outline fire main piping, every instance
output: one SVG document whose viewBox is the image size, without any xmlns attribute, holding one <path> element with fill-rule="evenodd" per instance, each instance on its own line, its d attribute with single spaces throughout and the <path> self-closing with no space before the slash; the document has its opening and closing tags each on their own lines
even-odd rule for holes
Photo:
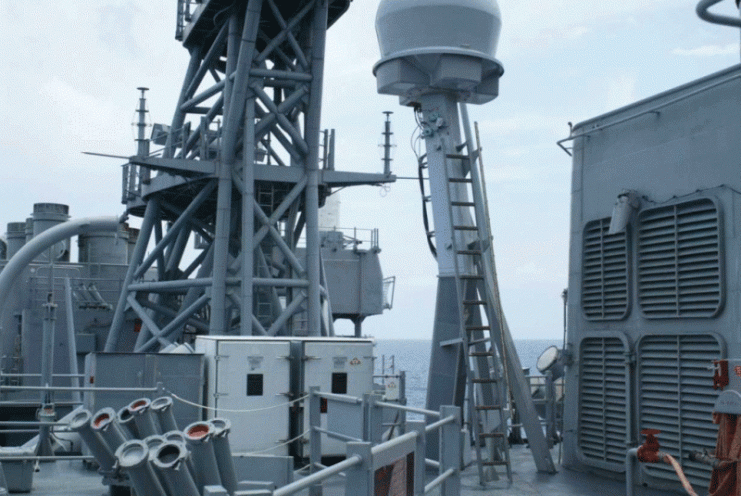
<svg viewBox="0 0 741 496">
<path fill-rule="evenodd" d="M 639 447 L 628 450 L 625 463 L 626 467 L 626 496 L 633 496 L 633 460 L 634 458 L 643 463 L 658 463 L 663 461 L 673 467 L 683 487 L 690 496 L 698 496 L 692 487 L 676 459 L 667 453 L 659 450 L 660 446 L 656 436 L 660 431 L 653 429 L 645 429 L 641 433 L 647 436 L 643 445 Z"/>
</svg>

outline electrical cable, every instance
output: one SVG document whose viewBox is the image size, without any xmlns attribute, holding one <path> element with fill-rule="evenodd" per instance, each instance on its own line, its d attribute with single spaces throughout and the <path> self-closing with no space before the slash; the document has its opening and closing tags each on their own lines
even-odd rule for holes
<svg viewBox="0 0 741 496">
<path fill-rule="evenodd" d="M 417 127 L 412 134 L 410 140 L 411 148 L 417 159 L 418 167 L 418 178 L 422 203 L 422 216 L 426 239 L 430 250 L 434 258 L 437 258 L 437 251 L 432 239 L 432 232 L 430 228 L 429 214 L 427 210 L 426 193 L 424 183 L 425 179 L 423 173 L 424 168 L 423 161 L 424 157 L 417 149 L 421 140 L 421 133 L 424 126 L 421 117 L 421 110 L 416 108 L 414 114 Z"/>
</svg>

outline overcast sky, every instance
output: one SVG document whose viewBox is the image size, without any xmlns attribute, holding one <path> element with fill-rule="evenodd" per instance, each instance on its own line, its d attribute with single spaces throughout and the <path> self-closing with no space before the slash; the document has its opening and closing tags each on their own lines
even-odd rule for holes
<svg viewBox="0 0 741 496">
<path fill-rule="evenodd" d="M 562 291 L 567 285 L 570 159 L 554 142 L 568 135 L 568 122 L 576 123 L 740 62 L 738 30 L 706 24 L 695 16 L 693 0 L 624 0 L 617 2 L 546 0 L 500 0 L 503 26 L 497 55 L 505 69 L 498 100 L 470 109 L 472 119 L 479 122 L 504 310 L 515 338 L 558 338 L 562 331 Z M 132 126 L 138 86 L 150 87 L 149 106 L 153 122 L 169 123 L 187 62 L 187 53 L 174 38 L 176 0 L 144 0 L 53 2 L 49 0 L 1 0 L 0 5 L 0 46 L 4 63 L 0 83 L 0 226 L 27 218 L 36 202 L 67 203 L 74 217 L 121 214 L 121 161 L 81 155 L 82 150 L 129 156 L 135 152 Z M 372 66 L 379 58 L 374 28 L 378 0 L 355 0 L 346 14 L 329 30 L 322 126 L 337 129 L 337 170 L 376 172 L 382 169 L 378 147 L 384 110 L 391 110 L 398 145 L 392 170 L 400 176 L 416 175 L 416 161 L 408 143 L 414 127 L 412 111 L 398 106 L 397 98 L 376 95 Z M 379 229 L 384 273 L 398 277 L 393 311 L 366 320 L 364 331 L 379 338 L 430 338 L 436 285 L 436 265 L 427 249 L 423 231 L 417 182 L 403 180 L 387 188 L 365 187 L 341 192 L 340 226 Z M 726 0 L 717 11 L 738 16 L 733 0 Z"/>
</svg>

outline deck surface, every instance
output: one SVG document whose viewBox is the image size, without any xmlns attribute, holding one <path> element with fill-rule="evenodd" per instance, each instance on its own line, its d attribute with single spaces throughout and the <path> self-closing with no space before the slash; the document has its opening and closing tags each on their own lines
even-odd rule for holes
<svg viewBox="0 0 741 496">
<path fill-rule="evenodd" d="M 513 484 L 509 484 L 506 479 L 481 487 L 475 467 L 469 467 L 463 475 L 461 496 L 473 496 L 499 494 L 510 496 L 595 496 L 625 496 L 625 485 L 623 481 L 603 479 L 590 474 L 576 472 L 559 467 L 558 474 L 537 474 L 531 454 L 524 446 L 515 446 L 512 450 L 513 472 Z M 84 467 L 81 461 L 41 463 L 34 475 L 31 495 L 48 496 L 66 495 L 95 496 L 108 495 L 108 488 L 102 485 L 100 476 L 95 472 Z M 344 480 L 340 477 L 336 477 L 325 484 L 324 496 L 341 496 L 344 490 Z M 636 486 L 634 496 L 669 496 L 683 493 L 652 490 Z M 430 494 L 437 496 L 440 492 L 436 490 Z M 433 478 L 435 474 L 429 473 L 429 479 Z M 554 461 L 557 452 L 554 448 Z"/>
</svg>

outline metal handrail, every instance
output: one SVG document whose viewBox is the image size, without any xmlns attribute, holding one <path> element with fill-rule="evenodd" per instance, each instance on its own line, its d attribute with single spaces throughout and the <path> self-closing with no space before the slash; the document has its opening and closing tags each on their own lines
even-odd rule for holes
<svg viewBox="0 0 741 496">
<path fill-rule="evenodd" d="M 312 450 L 311 467 L 321 470 L 273 492 L 271 496 L 286 496 L 307 488 L 315 487 L 325 480 L 335 475 L 345 475 L 349 484 L 351 472 L 343 474 L 345 470 L 360 464 L 364 466 L 360 470 L 373 470 L 377 463 L 386 464 L 389 460 L 396 459 L 400 453 L 410 449 L 419 456 L 424 465 L 430 465 L 432 461 L 425 458 L 424 453 L 418 452 L 429 432 L 448 426 L 454 427 L 460 421 L 458 408 L 451 411 L 451 407 L 442 407 L 440 412 L 404 406 L 398 404 L 379 401 L 369 395 L 362 398 L 321 392 L 312 387 L 309 395 L 315 398 L 323 398 L 348 404 L 357 404 L 365 413 L 363 422 L 374 423 L 371 419 L 365 417 L 366 414 L 376 415 L 372 412 L 376 409 L 388 408 L 427 415 L 439 419 L 428 425 L 423 422 L 415 422 L 413 427 L 407 432 L 374 446 L 368 440 L 348 444 L 348 459 L 330 467 L 323 466 L 315 458 Z M 449 454 L 447 462 L 437 465 L 443 472 L 423 488 L 426 494 L 449 479 L 456 477 L 460 469 L 458 461 L 450 463 L 461 455 Z M 317 419 L 311 421 L 311 435 L 322 434 L 350 441 L 351 437 L 344 434 L 335 433 L 314 423 Z M 317 400 L 312 400 L 312 408 L 318 408 Z M 415 477 L 419 476 L 419 467 L 415 469 Z M 443 430 L 443 435 L 447 436 L 452 433 Z M 460 435 L 460 423 L 456 431 Z"/>
<path fill-rule="evenodd" d="M 433 431 L 447 424 L 451 423 L 455 421 L 455 416 L 448 416 L 438 421 L 428 425 L 425 428 L 425 432 L 428 433 Z"/>
<path fill-rule="evenodd" d="M 320 392 L 313 393 L 322 398 L 329 400 L 346 403 L 355 404 L 361 404 L 363 400 L 360 398 L 332 393 Z"/>
<path fill-rule="evenodd" d="M 161 388 L 129 388 L 107 387 L 75 387 L 29 386 L 12 386 L 0 385 L 0 391 L 7 390 L 47 391 L 62 392 L 72 391 L 93 392 L 130 392 L 153 393 L 159 392 Z"/>
<path fill-rule="evenodd" d="M 431 417 L 440 418 L 440 413 L 435 411 L 412 407 L 404 405 L 393 403 L 378 401 L 375 404 L 378 406 L 393 409 L 405 411 L 411 413 L 415 413 L 420 414 Z"/>
<path fill-rule="evenodd" d="M 359 455 L 355 455 L 347 458 L 347 459 L 308 476 L 278 489 L 273 492 L 273 496 L 288 496 L 325 480 L 344 471 L 349 468 L 362 463 L 362 459 Z"/>
<path fill-rule="evenodd" d="M 441 484 L 450 477 L 455 474 L 455 470 L 451 468 L 447 470 L 442 474 L 441 474 L 428 484 L 426 486 L 425 484 L 424 493 L 428 493 Z"/>
</svg>

